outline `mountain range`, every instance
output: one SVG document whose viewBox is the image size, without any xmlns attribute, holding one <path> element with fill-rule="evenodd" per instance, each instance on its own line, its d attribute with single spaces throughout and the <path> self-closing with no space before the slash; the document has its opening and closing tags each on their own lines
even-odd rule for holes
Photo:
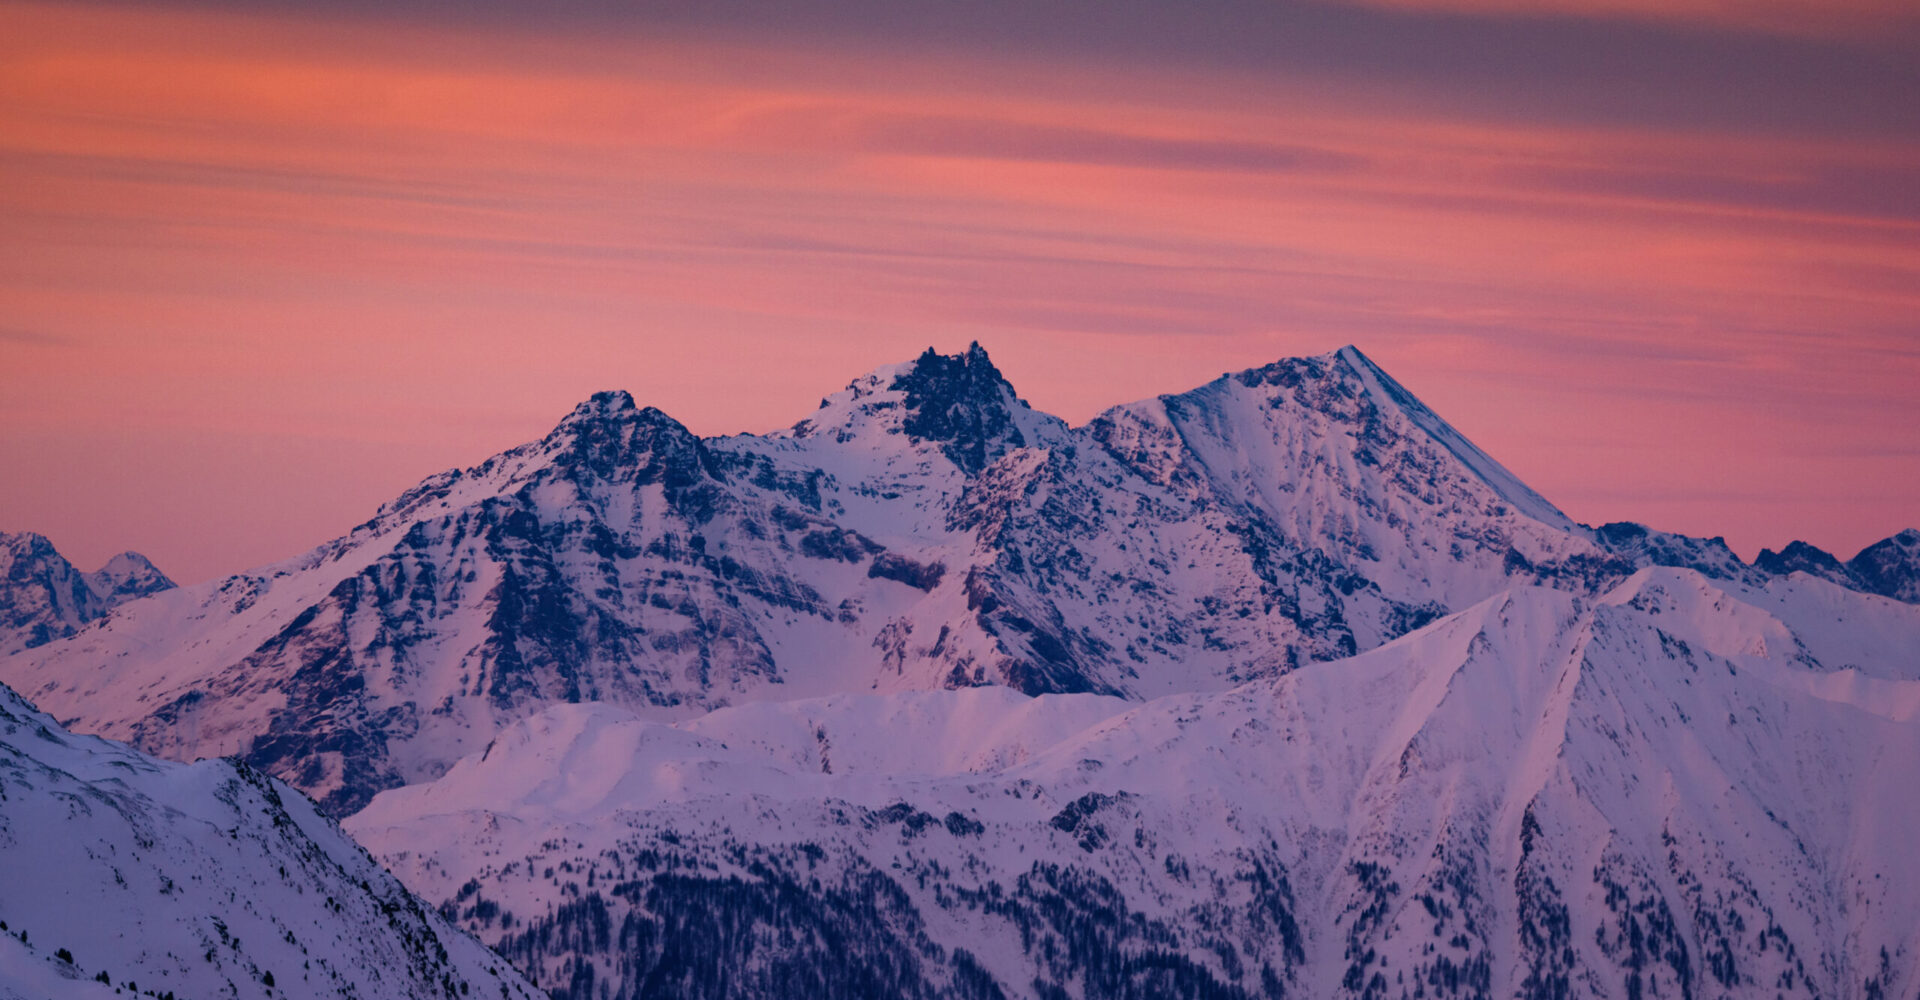
<svg viewBox="0 0 1920 1000">
<path fill-rule="evenodd" d="M 6 536 L 0 678 L 67 725 L 177 760 L 226 756 L 308 793 L 410 886 L 556 996 L 1429 996 L 1901 996 L 1920 986 L 1920 882 L 1904 851 L 1920 800 L 1905 788 L 1920 682 L 1920 532 L 1904 531 L 1844 562 L 1801 542 L 1746 564 L 1723 543 L 1630 524 L 1578 525 L 1461 435 L 1355 348 L 1281 361 L 1069 425 L 1026 405 L 979 346 L 876 369 L 782 432 L 705 438 L 621 392 L 590 397 L 543 439 L 422 481 L 350 532 L 284 563 L 181 589 L 135 556 L 83 577 L 37 536 Z"/>
</svg>

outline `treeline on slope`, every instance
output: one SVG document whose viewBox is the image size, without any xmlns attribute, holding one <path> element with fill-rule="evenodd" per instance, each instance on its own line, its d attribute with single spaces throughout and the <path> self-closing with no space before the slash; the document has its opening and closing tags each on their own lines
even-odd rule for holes
<svg viewBox="0 0 1920 1000">
<path fill-rule="evenodd" d="M 972 889 L 943 882 L 944 869 L 935 862 L 912 876 L 940 908 L 1002 925 L 1036 975 L 1028 984 L 1002 984 L 970 951 L 938 944 L 902 883 L 850 851 L 835 857 L 813 842 L 773 848 L 729 842 L 724 851 L 740 863 L 738 873 L 720 873 L 709 863 L 647 850 L 630 859 L 643 870 L 639 878 L 562 886 L 568 901 L 500 933 L 494 948 L 560 1000 L 634 1000 L 657 997 L 722 1000 L 817 997 L 1000 1000 L 1030 992 L 1048 1000 L 1252 1000 L 1290 995 L 1288 971 L 1249 964 L 1225 937 L 1195 940 L 1196 928 L 1154 919 L 1130 908 L 1119 890 L 1093 868 L 1037 861 L 1008 887 L 994 880 Z M 1278 943 L 1289 968 L 1305 957 L 1285 878 L 1255 865 L 1255 922 Z M 501 911 L 472 883 L 442 909 L 482 933 Z M 1226 975 L 1190 957 L 1189 948 L 1217 956 Z"/>
</svg>

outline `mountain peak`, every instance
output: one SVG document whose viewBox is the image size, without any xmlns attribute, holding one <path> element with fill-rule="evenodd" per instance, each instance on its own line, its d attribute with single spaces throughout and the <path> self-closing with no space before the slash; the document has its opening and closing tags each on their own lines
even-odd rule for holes
<svg viewBox="0 0 1920 1000">
<path fill-rule="evenodd" d="M 1064 422 L 1031 409 L 1018 395 L 977 340 L 961 353 L 946 356 L 930 346 L 911 361 L 881 367 L 851 381 L 845 389 L 822 400 L 818 411 L 786 432 L 797 438 L 823 437 L 842 444 L 864 439 L 872 443 L 891 435 L 903 436 L 915 443 L 934 443 L 957 468 L 972 476 L 1009 451 L 1048 440 L 1065 429 Z"/>
<path fill-rule="evenodd" d="M 675 418 L 652 406 L 638 407 L 628 391 L 600 391 L 578 405 L 550 434 L 545 442 L 557 466 L 587 472 L 604 481 L 666 482 L 670 486 L 685 486 L 699 479 L 710 463 L 699 438 Z"/>
<path fill-rule="evenodd" d="M 636 402 L 627 390 L 604 390 L 594 393 L 574 408 L 567 420 L 599 418 L 618 415 L 636 410 Z"/>
<path fill-rule="evenodd" d="M 138 553 L 127 552 L 113 558 L 101 570 L 88 574 L 79 572 L 44 535 L 32 532 L 0 533 L 0 655 L 41 645 L 69 635 L 126 601 L 173 588 L 175 584 Z"/>
<path fill-rule="evenodd" d="M 895 377 L 891 387 L 910 390 L 914 387 L 940 386 L 950 389 L 968 389 L 980 395 L 994 395 L 1002 390 L 1011 395 L 1012 387 L 993 363 L 988 353 L 977 340 L 960 354 L 942 355 L 931 345 Z"/>
<path fill-rule="evenodd" d="M 15 532 L 0 531 L 0 549 L 11 555 L 13 559 L 28 558 L 35 558 L 59 554 L 46 536 L 31 531 Z"/>
<path fill-rule="evenodd" d="M 126 601 L 171 589 L 176 585 L 146 557 L 138 552 L 126 551 L 113 556 L 99 570 L 86 575 L 89 585 L 110 607 Z"/>
<path fill-rule="evenodd" d="M 963 355 L 939 355 L 931 346 L 907 369 L 895 377 L 889 388 L 904 393 L 902 430 L 914 439 L 939 442 L 950 461 L 970 474 L 975 474 L 1008 450 L 1028 444 L 1012 412 L 1026 407 L 976 340 Z"/>
<path fill-rule="evenodd" d="M 1910 603 L 1920 603 L 1920 530 L 1910 528 L 1867 547 L 1846 564 L 1846 568 L 1859 585 L 1870 592 Z"/>
<path fill-rule="evenodd" d="M 1754 561 L 1756 567 L 1772 575 L 1786 575 L 1795 571 L 1801 571 L 1826 578 L 1837 580 L 1845 576 L 1844 568 L 1838 559 L 1823 549 L 1801 540 L 1794 540 L 1778 552 L 1764 547 Z"/>
<path fill-rule="evenodd" d="M 1358 395 L 1384 411 L 1398 411 L 1420 432 L 1459 461 L 1469 475 L 1481 481 L 1521 514 L 1563 531 L 1575 529 L 1572 520 L 1472 442 L 1352 344 L 1320 355 L 1281 359 L 1264 366 L 1225 376 L 1222 381 L 1261 391 L 1263 386 L 1289 392 L 1307 384 L 1323 388 L 1315 391 L 1325 407 L 1343 408 Z"/>
</svg>

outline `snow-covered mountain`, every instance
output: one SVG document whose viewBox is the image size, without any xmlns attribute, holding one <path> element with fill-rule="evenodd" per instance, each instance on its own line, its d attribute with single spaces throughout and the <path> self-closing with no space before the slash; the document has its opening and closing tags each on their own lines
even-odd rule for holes
<svg viewBox="0 0 1920 1000">
<path fill-rule="evenodd" d="M 130 551 L 114 557 L 98 571 L 83 574 L 70 564 L 45 537 L 37 534 L 0 532 L 0 656 L 67 637 L 125 602 L 172 588 L 174 584 L 142 555 Z"/>
<path fill-rule="evenodd" d="M 1828 580 L 1842 586 L 1911 603 L 1920 602 L 1920 530 L 1908 529 L 1864 549 L 1852 559 L 1843 563 L 1830 553 L 1803 541 L 1792 541 L 1779 552 L 1764 548 L 1754 562 L 1755 568 L 1769 574 L 1780 575 L 1802 572 Z"/>
<path fill-rule="evenodd" d="M 506 963 L 426 908 L 301 794 L 243 764 L 210 760 L 190 765 L 161 761 L 101 738 L 73 735 L 0 685 L 0 959 L 0 999 L 46 1000 L 132 994 L 170 997 L 529 998 L 539 995 Z"/>
<path fill-rule="evenodd" d="M 933 997 L 1898 997 L 1920 991 L 1920 807 L 1911 769 L 1920 752 L 1920 609 L 1801 576 L 1749 586 L 1656 567 L 1591 598 L 1528 585 L 1509 589 L 1375 650 L 1218 691 L 1135 701 L 1093 694 L 1027 696 L 1006 687 L 858 695 L 738 706 L 669 725 L 612 705 L 555 705 L 518 723 L 436 781 L 382 793 L 346 826 L 407 881 L 563 997 L 877 995 Z"/>
<path fill-rule="evenodd" d="M 294 994 L 290 983 L 375 996 L 524 991 L 501 962 L 447 928 L 463 924 L 557 998 L 880 996 L 1094 1000 L 1125 997 L 1886 997 L 1920 995 L 1920 795 L 1920 531 L 1897 534 L 1844 562 L 1801 542 L 1746 564 L 1724 544 L 1628 523 L 1578 525 L 1458 433 L 1356 349 L 1281 361 L 1069 425 L 1028 406 L 979 347 L 923 356 L 862 375 L 788 430 L 706 439 L 621 392 L 592 396 L 542 439 L 421 482 L 349 533 L 285 563 L 179 590 L 134 556 L 84 578 L 35 536 L 9 536 L 8 632 L 51 640 L 0 648 L 0 676 L 63 721 L 177 760 L 233 754 L 248 763 L 165 764 L 91 737 L 71 736 L 0 691 L 0 996 L 104 992 L 94 973 L 200 996 Z M 440 912 L 425 912 L 310 804 L 262 772 L 304 788 Z"/>
<path fill-rule="evenodd" d="M 1030 409 L 977 345 L 960 356 L 925 355 L 863 376 L 784 432 L 706 439 L 621 392 L 594 395 L 541 440 L 423 481 L 348 534 L 287 563 L 132 603 L 80 635 L 0 660 L 0 676 L 67 722 L 179 759 L 235 753 L 349 814 L 381 789 L 433 778 L 509 724 L 554 703 L 608 702 L 663 720 L 753 701 L 1002 684 L 1026 694 L 1091 692 L 1138 700 L 1184 691 L 1214 691 L 1368 649 L 1519 582 L 1590 594 L 1651 563 L 1676 563 L 1752 584 L 1766 577 L 1717 543 L 1614 524 L 1598 531 L 1572 523 L 1353 348 L 1230 374 L 1194 390 L 1114 408 L 1079 428 Z"/>
<path fill-rule="evenodd" d="M 1853 585 L 1862 590 L 1910 603 L 1920 603 L 1920 529 L 1910 528 L 1865 548 L 1847 563 Z"/>
</svg>

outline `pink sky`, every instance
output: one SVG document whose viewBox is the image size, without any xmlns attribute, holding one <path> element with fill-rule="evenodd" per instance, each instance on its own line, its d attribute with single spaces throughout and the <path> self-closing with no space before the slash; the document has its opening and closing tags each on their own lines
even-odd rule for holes
<svg viewBox="0 0 1920 1000">
<path fill-rule="evenodd" d="M 1828 122 L 1812 97 L 1771 107 L 1584 101 L 1581 78 L 1542 81 L 1539 101 L 1436 67 L 1432 79 L 1258 63 L 1090 50 L 1059 58 L 1000 46 L 651 25 L 423 24 L 345 9 L 327 13 L 0 5 L 0 469 L 0 530 L 40 530 L 85 569 L 131 547 L 187 582 L 286 557 L 347 529 L 415 480 L 537 437 L 592 390 L 624 387 L 706 435 L 785 426 L 864 369 L 978 339 L 1029 401 L 1070 420 L 1277 358 L 1355 344 L 1576 520 L 1630 520 L 1727 539 L 1744 555 L 1800 537 L 1845 556 L 1920 519 L 1920 138 L 1893 110 L 1852 107 L 1840 80 Z M 1730 50 L 1826 54 L 1915 35 L 1896 7 L 1866 2 L 1848 19 L 1814 22 L 1793 2 L 1748 7 L 1760 21 L 1729 24 L 1723 4 L 1568 3 L 1618 31 Z M 1329 9 L 1328 17 L 1412 18 L 1555 38 L 1498 2 L 1436 0 Z M 1876 102 L 1913 77 L 1896 67 L 1858 84 Z"/>
</svg>

